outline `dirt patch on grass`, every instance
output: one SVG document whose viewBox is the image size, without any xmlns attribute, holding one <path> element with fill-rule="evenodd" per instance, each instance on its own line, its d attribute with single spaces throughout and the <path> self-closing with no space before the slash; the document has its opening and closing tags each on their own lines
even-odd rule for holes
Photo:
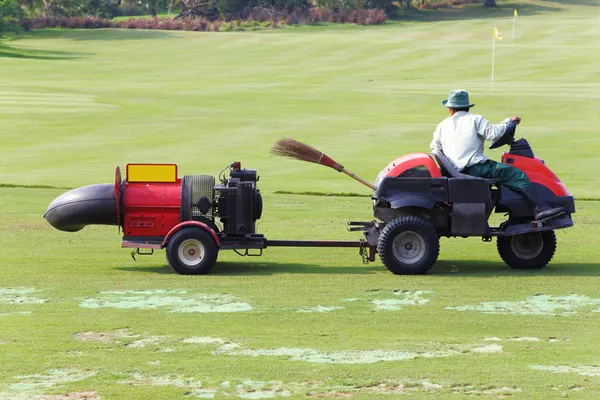
<svg viewBox="0 0 600 400">
<path fill-rule="evenodd" d="M 569 386 L 555 386 L 551 387 L 551 390 L 563 391 L 563 393 L 565 393 L 569 391 L 580 391 L 585 390 L 585 387 L 577 385 L 573 385 Z M 564 396 L 567 397 L 567 395 Z"/>
<path fill-rule="evenodd" d="M 111 332 L 97 332 L 93 331 L 83 332 L 75 334 L 75 339 L 82 341 L 95 342 L 106 343 L 110 343 L 115 341 L 119 339 L 131 338 L 135 338 L 141 335 L 132 335 L 130 331 L 122 329 Z"/>
<path fill-rule="evenodd" d="M 450 307 L 446 307 L 446 309 L 461 311 L 477 311 L 490 314 L 506 314 L 529 315 L 549 315 L 564 316 L 571 315 L 576 313 L 576 309 L 600 304 L 600 299 L 596 299 L 581 295 L 574 294 L 567 296 L 552 297 L 551 295 L 540 295 L 532 296 L 523 301 L 507 302 L 483 302 L 478 305 L 471 305 Z"/>
<path fill-rule="evenodd" d="M 253 309 L 249 304 L 239 301 L 233 296 L 226 294 L 220 294 L 216 295 L 206 294 L 193 295 L 184 290 L 133 290 L 129 291 L 113 291 L 99 292 L 101 298 L 88 298 L 79 303 L 80 307 L 89 308 L 145 309 L 167 309 L 174 313 L 186 313 L 239 312 L 249 311 Z M 188 295 L 184 297 L 174 295 Z"/>
<path fill-rule="evenodd" d="M 89 392 L 73 392 L 64 394 L 56 395 L 47 395 L 39 397 L 36 397 L 36 399 L 43 400 L 100 400 L 101 398 L 94 390 Z"/>
</svg>

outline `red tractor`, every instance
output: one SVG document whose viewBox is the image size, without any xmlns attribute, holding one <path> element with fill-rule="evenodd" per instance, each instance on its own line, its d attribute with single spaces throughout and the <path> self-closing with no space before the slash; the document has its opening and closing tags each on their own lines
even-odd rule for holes
<svg viewBox="0 0 600 400">
<path fill-rule="evenodd" d="M 510 144 L 511 150 L 501 156 L 503 161 L 523 170 L 540 191 L 550 205 L 563 207 L 565 213 L 546 221 L 534 221 L 532 210 L 521 195 L 495 181 L 462 174 L 453 167 L 443 154 L 410 154 L 396 159 L 382 171 L 375 186 L 354 175 L 320 152 L 313 161 L 347 173 L 375 190 L 372 197 L 375 220 L 368 222 L 350 222 L 350 231 L 362 231 L 364 238 L 356 241 L 302 240 L 267 240 L 264 235 L 256 232 L 256 221 L 261 218 L 263 206 L 256 170 L 242 169 L 239 162 L 234 162 L 219 173 L 218 182 L 212 175 L 194 175 L 179 177 L 176 164 L 128 164 L 124 181 L 117 166 L 115 184 L 97 184 L 74 189 L 60 196 L 49 205 L 44 217 L 55 228 L 65 231 L 77 231 L 90 224 L 118 225 L 123 232 L 122 247 L 133 248 L 132 256 L 140 254 L 140 249 L 165 249 L 169 265 L 179 274 L 203 274 L 211 271 L 220 250 L 233 250 L 241 255 L 262 255 L 264 248 L 280 246 L 321 247 L 359 247 L 364 262 L 374 261 L 377 252 L 386 267 L 395 274 L 422 274 L 427 272 L 438 259 L 440 237 L 462 237 L 477 236 L 489 243 L 495 235 L 501 258 L 512 268 L 542 268 L 552 259 L 556 248 L 555 230 L 573 226 L 571 214 L 575 212 L 574 200 L 558 177 L 534 154 L 526 140 L 514 141 L 515 125 L 490 148 Z M 508 218 L 498 226 L 489 226 L 488 220 L 492 212 L 507 214 Z M 229 177 L 224 173 L 229 167 Z"/>
<path fill-rule="evenodd" d="M 515 269 L 538 269 L 547 265 L 555 254 L 556 242 L 555 230 L 573 226 L 571 214 L 575 212 L 574 200 L 563 183 L 533 152 L 526 139 L 513 140 L 517 124 L 513 121 L 503 136 L 490 145 L 490 149 L 510 144 L 510 152 L 502 154 L 502 162 L 523 170 L 550 206 L 563 207 L 564 212 L 547 221 L 535 221 L 531 207 L 522 195 L 500 184 L 496 180 L 479 178 L 460 173 L 442 153 L 434 153 L 430 156 L 423 153 L 411 154 L 398 158 L 384 169 L 378 178 L 378 186 L 373 196 L 375 217 L 382 221 L 378 226 L 377 250 L 383 263 L 392 272 L 398 274 L 419 274 L 427 272 L 438 259 L 440 237 L 462 237 L 479 236 L 485 242 L 490 242 L 496 235 L 498 252 L 506 264 Z M 498 226 L 489 226 L 488 220 L 492 212 L 505 214 L 509 217 Z"/>
</svg>

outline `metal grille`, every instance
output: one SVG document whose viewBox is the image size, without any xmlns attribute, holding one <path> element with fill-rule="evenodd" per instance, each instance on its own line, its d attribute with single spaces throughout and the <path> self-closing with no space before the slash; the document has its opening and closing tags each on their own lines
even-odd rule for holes
<svg viewBox="0 0 600 400">
<path fill-rule="evenodd" d="M 214 176 L 206 175 L 193 175 L 189 176 L 183 176 L 182 180 L 181 221 L 196 220 L 212 220 L 214 209 L 212 204 L 213 200 L 213 189 L 215 184 L 215 180 Z M 200 199 L 204 196 L 207 197 L 211 204 L 210 208 L 206 214 L 201 214 L 199 206 Z"/>
</svg>

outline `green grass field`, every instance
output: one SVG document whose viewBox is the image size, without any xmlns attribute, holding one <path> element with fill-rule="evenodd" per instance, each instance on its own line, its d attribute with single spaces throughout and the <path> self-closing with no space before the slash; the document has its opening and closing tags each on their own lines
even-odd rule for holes
<svg viewBox="0 0 600 400">
<path fill-rule="evenodd" d="M 472 398 L 506 397 L 523 399 L 592 398 L 600 397 L 600 292 L 599 230 L 600 217 L 599 140 L 600 58 L 600 7 L 592 2 L 540 1 L 520 4 L 515 41 L 511 44 L 512 4 L 503 3 L 493 12 L 479 7 L 435 13 L 416 13 L 409 19 L 375 27 L 300 27 L 249 33 L 207 33 L 139 31 L 39 31 L 0 45 L 0 120 L 2 124 L 0 160 L 0 399 L 340 398 Z M 495 122 L 517 113 L 524 118 L 517 131 L 568 186 L 578 200 L 574 227 L 558 233 L 558 251 L 551 265 L 541 271 L 515 271 L 502 264 L 493 244 L 475 239 L 442 239 L 439 261 L 427 276 L 394 276 L 378 262 L 363 265 L 355 249 L 267 249 L 262 258 L 242 258 L 224 251 L 210 276 L 179 276 L 167 266 L 163 251 L 135 262 L 123 248 L 116 227 L 92 226 L 71 234 L 53 230 L 41 216 L 50 202 L 68 188 L 112 181 L 115 167 L 130 162 L 177 162 L 180 174 L 217 173 L 235 159 L 259 171 L 266 206 L 258 229 L 272 239 L 356 239 L 358 234 L 346 232 L 346 221 L 372 218 L 369 197 L 334 197 L 279 194 L 275 191 L 368 192 L 361 185 L 334 171 L 268 155 L 274 140 L 287 135 L 314 145 L 372 182 L 386 163 L 407 152 L 427 151 L 434 127 L 446 115 L 439 103 L 453 87 L 469 90 L 476 110 Z M 492 30 L 495 25 L 505 36 L 496 46 L 496 85 L 490 88 Z M 63 189 L 13 187 L 9 185 L 50 185 Z M 503 149 L 487 152 L 496 160 Z"/>
</svg>

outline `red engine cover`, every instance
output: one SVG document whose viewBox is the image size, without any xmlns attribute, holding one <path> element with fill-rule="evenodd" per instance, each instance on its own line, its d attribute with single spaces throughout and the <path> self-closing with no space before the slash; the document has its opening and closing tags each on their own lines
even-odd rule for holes
<svg viewBox="0 0 600 400">
<path fill-rule="evenodd" d="M 428 170 L 432 178 L 438 178 L 442 177 L 440 170 L 432 157 L 425 153 L 412 153 L 400 157 L 389 163 L 385 169 L 385 176 L 393 177 L 397 177 L 407 170 L 418 167 L 423 167 Z"/>
<path fill-rule="evenodd" d="M 123 201 L 124 216 L 123 221 L 123 231 L 126 236 L 163 237 L 175 226 L 180 223 L 181 189 L 181 181 L 179 178 L 176 182 L 160 183 L 148 183 L 124 182 Z"/>
<path fill-rule="evenodd" d="M 523 156 L 506 153 L 503 153 L 502 162 L 506 164 L 511 165 L 523 171 L 527 175 L 531 182 L 537 183 L 546 187 L 557 196 L 570 196 L 570 194 L 566 187 L 554 173 L 537 157 L 532 158 Z"/>
</svg>

